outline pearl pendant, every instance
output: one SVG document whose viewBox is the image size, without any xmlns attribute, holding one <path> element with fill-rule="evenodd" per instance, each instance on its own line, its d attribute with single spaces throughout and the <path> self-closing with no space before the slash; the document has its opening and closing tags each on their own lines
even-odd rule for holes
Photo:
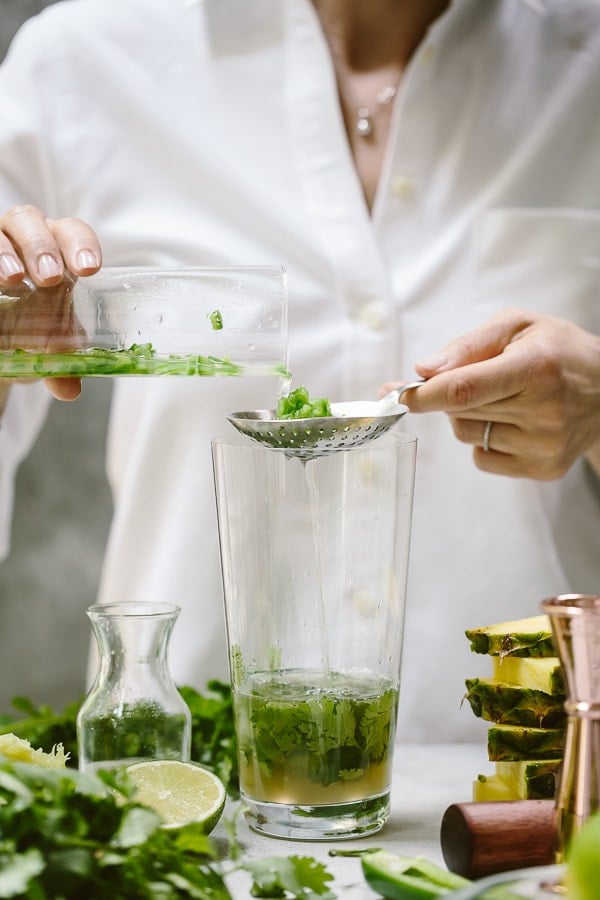
<svg viewBox="0 0 600 900">
<path fill-rule="evenodd" d="M 355 129 L 356 134 L 360 137 L 366 138 L 372 135 L 374 130 L 374 117 L 378 110 L 378 107 L 388 105 L 394 98 L 397 92 L 397 87 L 394 85 L 389 85 L 380 90 L 376 95 L 376 106 L 372 109 L 365 107 L 358 107 Z"/>
<path fill-rule="evenodd" d="M 357 117 L 356 130 L 357 135 L 361 137 L 367 137 L 371 135 L 373 131 L 373 124 L 370 112 L 367 108 L 359 108 Z"/>
</svg>

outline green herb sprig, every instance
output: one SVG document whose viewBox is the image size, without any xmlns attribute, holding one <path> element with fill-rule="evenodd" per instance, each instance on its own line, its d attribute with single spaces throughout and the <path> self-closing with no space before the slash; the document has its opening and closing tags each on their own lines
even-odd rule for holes
<svg viewBox="0 0 600 900">
<path fill-rule="evenodd" d="M 236 838 L 234 821 L 228 826 L 230 849 L 219 857 L 215 844 L 194 825 L 173 831 L 163 829 L 156 813 L 136 803 L 132 787 L 122 773 L 102 772 L 97 775 L 77 772 L 76 716 L 82 700 L 72 702 L 59 714 L 46 705 L 38 706 L 24 696 L 13 699 L 13 709 L 22 715 L 0 715 L 0 733 L 14 733 L 47 752 L 59 742 L 70 755 L 68 769 L 45 769 L 34 765 L 0 760 L 0 896 L 20 900 L 77 900 L 84 897 L 96 900 L 176 900 L 182 896 L 202 900 L 232 900 L 226 883 L 228 875 L 240 869 L 250 876 L 250 896 L 288 900 L 335 900 L 329 886 L 332 876 L 323 865 L 310 857 L 286 856 L 246 860 Z M 214 770 L 224 782 L 231 798 L 239 797 L 237 757 L 230 685 L 211 679 L 204 694 L 187 685 L 179 688 L 192 713 L 192 758 Z"/>
<path fill-rule="evenodd" d="M 290 900 L 313 900 L 318 897 L 322 900 L 335 900 L 336 895 L 326 887 L 333 878 L 324 865 L 309 857 L 291 856 L 287 857 L 267 857 L 255 860 L 247 860 L 242 867 L 251 873 L 254 880 L 252 896 L 266 898 L 290 898 Z"/>
<path fill-rule="evenodd" d="M 193 688 L 186 686 L 180 687 L 180 693 L 190 709 L 192 717 L 192 737 L 191 758 L 213 770 L 225 785 L 229 796 L 235 799 L 239 798 L 239 779 L 237 745 L 232 706 L 232 694 L 230 685 L 218 680 L 209 680 L 204 693 L 200 693 Z"/>
</svg>

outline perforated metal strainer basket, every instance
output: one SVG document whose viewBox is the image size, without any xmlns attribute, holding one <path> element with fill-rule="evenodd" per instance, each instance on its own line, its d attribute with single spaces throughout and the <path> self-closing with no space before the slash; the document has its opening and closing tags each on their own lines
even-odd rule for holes
<svg viewBox="0 0 600 900">
<path fill-rule="evenodd" d="M 277 419 L 275 410 L 266 409 L 235 412 L 227 416 L 231 424 L 240 432 L 258 442 L 285 450 L 287 455 L 303 459 L 308 459 L 358 447 L 382 435 L 395 425 L 408 411 L 408 407 L 398 402 L 402 393 L 411 388 L 419 386 L 422 381 L 405 383 L 378 401 L 352 401 L 331 404 L 332 416 L 298 419 Z"/>
</svg>

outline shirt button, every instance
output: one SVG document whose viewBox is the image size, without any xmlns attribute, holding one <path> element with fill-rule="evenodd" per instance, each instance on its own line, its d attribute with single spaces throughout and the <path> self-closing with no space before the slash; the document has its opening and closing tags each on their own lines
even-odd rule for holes
<svg viewBox="0 0 600 900">
<path fill-rule="evenodd" d="M 392 180 L 392 190 L 395 195 L 404 200 L 408 200 L 412 198 L 415 191 L 415 184 L 413 180 L 407 176 L 403 175 L 395 175 Z"/>
<path fill-rule="evenodd" d="M 368 328 L 375 330 L 379 330 L 383 328 L 385 323 L 385 318 L 383 310 L 379 302 L 375 301 L 366 304 L 358 311 L 357 318 L 358 322 Z"/>
</svg>

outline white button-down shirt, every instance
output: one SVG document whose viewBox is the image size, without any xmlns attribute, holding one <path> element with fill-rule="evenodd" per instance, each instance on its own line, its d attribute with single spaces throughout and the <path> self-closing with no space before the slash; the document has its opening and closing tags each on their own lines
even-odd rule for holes
<svg viewBox="0 0 600 900">
<path fill-rule="evenodd" d="M 295 382 L 334 400 L 372 398 L 386 380 L 413 377 L 413 362 L 507 305 L 546 311 L 600 333 L 600 7 L 591 0 L 456 0 L 431 29 L 407 69 L 394 102 L 391 132 L 372 215 L 365 204 L 347 141 L 326 41 L 310 0 L 88 0 L 57 4 L 23 28 L 0 74 L 0 206 L 32 202 L 52 216 L 78 215 L 97 228 L 108 264 L 285 264 L 289 279 L 290 365 Z M 454 439 L 446 417 L 438 413 L 404 419 L 419 441 L 401 700 L 401 739 L 460 739 L 482 731 L 462 702 L 465 677 L 490 671 L 488 663 L 469 654 L 464 628 L 538 613 L 541 598 L 569 590 L 600 590 L 600 491 L 582 460 L 557 483 L 499 478 L 475 470 L 469 449 Z M 276 384 L 268 379 L 132 379 L 116 379 L 106 466 L 115 497 L 115 512 L 99 593 L 100 600 L 175 600 L 184 608 L 173 639 L 172 668 L 177 681 L 203 685 L 206 678 L 227 674 L 209 438 L 228 429 L 224 416 L 233 409 L 274 406 Z M 0 464 L 3 540 L 8 545 L 12 471 L 39 429 L 46 401 L 42 386 L 13 388 L 0 433 Z"/>
</svg>

